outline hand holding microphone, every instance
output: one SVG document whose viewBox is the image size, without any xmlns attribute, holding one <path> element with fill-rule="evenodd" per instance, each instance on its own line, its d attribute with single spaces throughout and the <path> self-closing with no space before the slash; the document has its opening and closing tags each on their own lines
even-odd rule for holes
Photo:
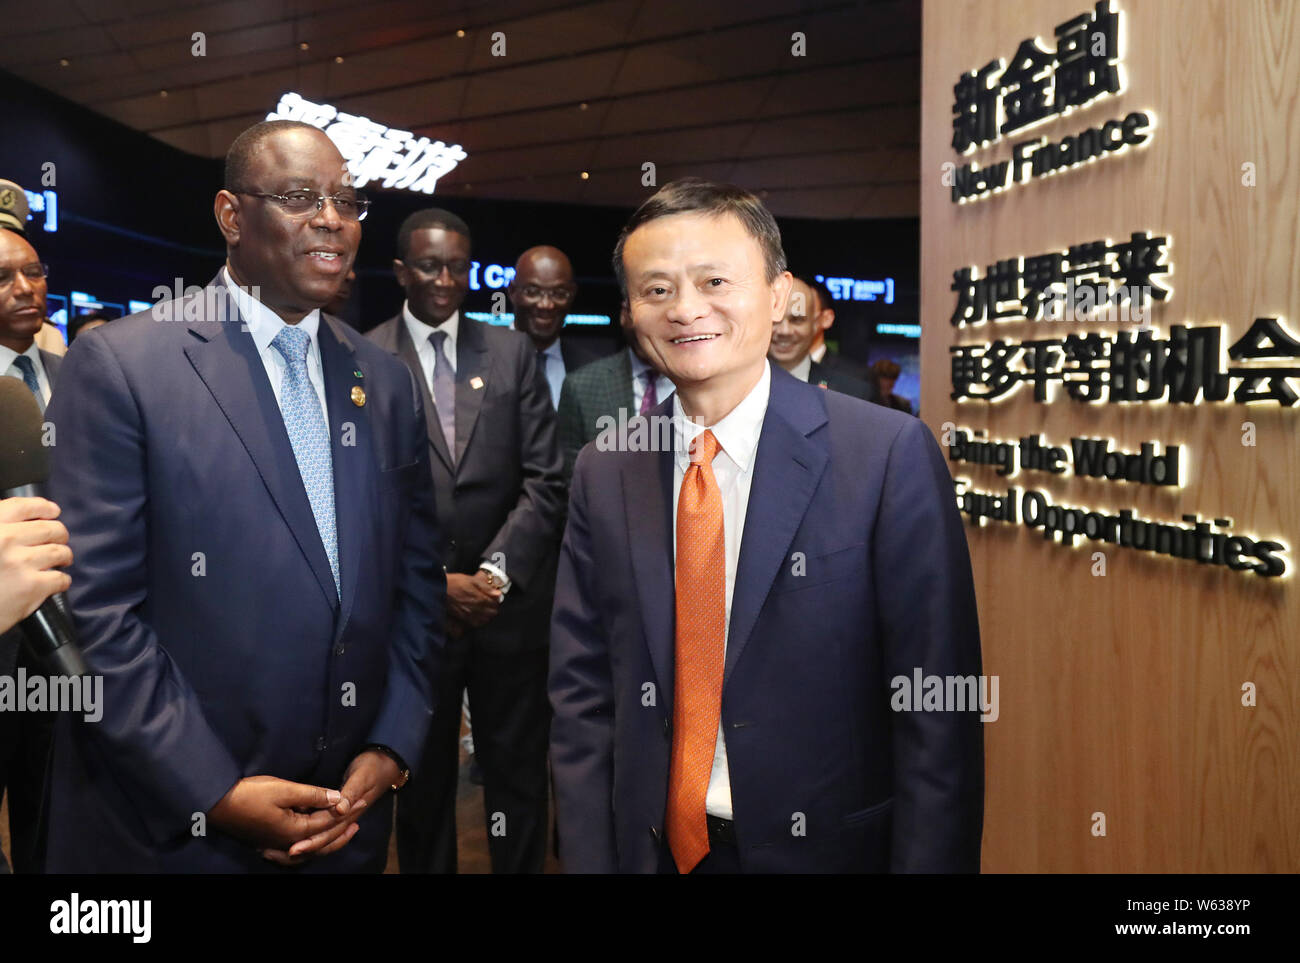
<svg viewBox="0 0 1300 963">
<path fill-rule="evenodd" d="M 71 583 L 69 576 L 57 568 L 71 564 L 73 554 L 67 546 L 68 532 L 58 520 L 59 506 L 43 498 L 0 498 L 0 633 L 33 614 L 49 596 L 68 590 Z"/>
<path fill-rule="evenodd" d="M 79 676 L 87 672 L 63 592 L 71 583 L 66 574 L 49 570 L 72 561 L 66 528 L 56 520 L 59 508 L 40 496 L 48 473 L 48 455 L 42 439 L 42 414 L 30 390 L 15 378 L 0 375 L 0 501 L 4 513 L 0 521 L 5 523 L 0 532 L 0 627 L 7 628 L 20 621 L 24 638 L 35 661 L 52 675 Z"/>
</svg>

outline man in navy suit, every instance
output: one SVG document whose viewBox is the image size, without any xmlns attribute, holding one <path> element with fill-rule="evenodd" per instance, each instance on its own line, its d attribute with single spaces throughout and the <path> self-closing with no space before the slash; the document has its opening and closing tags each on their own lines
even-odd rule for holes
<svg viewBox="0 0 1300 963">
<path fill-rule="evenodd" d="M 791 285 L 775 220 L 752 194 L 728 185 L 689 178 L 669 185 L 637 209 L 616 245 L 614 262 L 642 348 L 677 386 L 673 397 L 649 414 L 670 421 L 669 443 L 657 429 L 630 435 L 625 444 L 585 446 L 576 464 L 552 621 L 552 753 L 562 861 L 569 872 L 971 872 L 979 869 L 983 797 L 982 737 L 977 706 L 934 712 L 891 711 L 891 684 L 899 676 L 977 677 L 981 669 L 974 591 L 965 539 L 943 455 L 923 423 L 894 411 L 799 381 L 765 359 L 774 324 L 783 316 Z"/>
<path fill-rule="evenodd" d="M 213 210 L 227 246 L 227 264 L 206 287 L 78 337 L 64 364 L 65 380 L 48 413 L 58 432 L 49 490 L 62 509 L 75 557 L 69 594 L 88 664 L 103 680 L 103 720 L 60 717 L 53 768 L 49 860 L 50 871 L 243 872 L 295 867 L 314 872 L 383 870 L 392 821 L 391 788 L 400 788 L 421 751 L 431 712 L 440 650 L 444 581 L 438 557 L 421 395 L 402 363 L 321 312 L 354 262 L 365 210 L 329 137 L 306 124 L 278 121 L 254 125 L 233 143 Z"/>
</svg>

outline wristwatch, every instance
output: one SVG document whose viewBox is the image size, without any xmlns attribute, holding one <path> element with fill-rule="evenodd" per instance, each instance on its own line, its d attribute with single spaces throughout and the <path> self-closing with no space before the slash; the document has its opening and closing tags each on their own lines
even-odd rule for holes
<svg viewBox="0 0 1300 963">
<path fill-rule="evenodd" d="M 397 765 L 399 769 L 399 775 L 390 788 L 394 793 L 399 791 L 408 783 L 410 776 L 410 770 L 400 755 L 390 747 L 380 744 L 371 744 L 366 746 L 364 751 L 378 751 L 390 757 Z"/>
</svg>

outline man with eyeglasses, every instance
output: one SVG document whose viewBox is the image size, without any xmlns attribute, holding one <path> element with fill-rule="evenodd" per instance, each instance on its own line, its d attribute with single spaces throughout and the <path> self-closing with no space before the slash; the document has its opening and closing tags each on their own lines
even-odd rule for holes
<svg viewBox="0 0 1300 963">
<path fill-rule="evenodd" d="M 560 337 L 578 289 L 569 257 L 555 247 L 543 245 L 528 249 L 518 259 L 514 276 L 506 290 L 514 311 L 514 327 L 532 340 L 549 387 L 553 406 L 558 408 L 562 384 L 569 373 L 610 353 L 602 350 L 591 340 Z"/>
<path fill-rule="evenodd" d="M 235 139 L 226 157 L 224 188 L 214 196 L 214 216 L 226 244 L 227 262 L 207 287 L 77 337 L 47 417 L 58 431 L 49 489 L 62 509 L 75 559 L 69 596 L 91 672 L 103 678 L 102 720 L 60 716 L 52 770 L 48 867 L 52 872 L 381 872 L 386 864 L 394 791 L 402 787 L 421 751 L 432 708 L 442 637 L 443 571 L 438 558 L 421 392 L 404 366 L 322 311 L 355 261 L 367 202 L 353 191 L 341 154 L 323 131 L 291 120 L 257 123 Z"/>
<path fill-rule="evenodd" d="M 452 212 L 435 208 L 413 212 L 399 228 L 394 272 L 407 297 L 401 311 L 368 334 L 378 345 L 402 358 L 425 392 L 427 435 L 442 543 L 438 545 L 447 570 L 448 640 L 435 713 L 423 757 L 397 804 L 397 849 L 402 873 L 454 873 L 457 867 L 456 806 L 462 692 L 468 688 L 476 759 L 482 770 L 488 843 L 494 873 L 539 872 L 543 866 L 547 827 L 547 745 L 550 717 L 546 694 L 548 623 L 565 496 L 552 400 L 531 342 L 520 333 L 465 317 L 460 310 L 469 290 L 471 241 L 469 225 Z"/>
<path fill-rule="evenodd" d="M 43 412 L 59 375 L 62 358 L 39 347 L 34 340 L 46 319 L 46 269 L 24 232 L 27 210 L 25 195 L 16 184 L 0 181 L 0 304 L 0 373 L 21 381 L 30 389 Z M 46 768 L 52 739 L 52 716 L 38 712 L 0 712 L 0 796 L 7 793 L 14 872 L 39 873 L 44 867 L 44 843 L 40 832 Z M 0 675 L 16 679 L 19 668 L 33 675 L 39 671 L 22 645 L 18 629 L 0 634 Z M 5 516 L 18 510 L 20 498 L 5 501 Z"/>
</svg>

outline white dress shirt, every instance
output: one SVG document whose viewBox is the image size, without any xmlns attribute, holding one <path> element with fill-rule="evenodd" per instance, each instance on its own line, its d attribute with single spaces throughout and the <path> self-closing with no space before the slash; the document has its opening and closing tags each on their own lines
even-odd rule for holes
<svg viewBox="0 0 1300 963">
<path fill-rule="evenodd" d="M 288 366 L 279 350 L 272 346 L 272 341 L 287 324 L 277 314 L 234 282 L 227 269 L 223 267 L 222 277 L 229 289 L 245 325 L 253 339 L 277 402 L 283 412 L 281 392 L 283 378 Z M 313 310 L 295 326 L 309 334 L 310 341 L 307 358 L 308 376 L 320 402 L 322 415 L 328 425 L 328 415 L 318 337 L 320 310 Z"/>
<path fill-rule="evenodd" d="M 631 349 L 627 348 L 631 363 L 634 402 L 631 414 L 639 413 L 646 389 L 645 372 L 654 370 L 637 356 Z M 670 379 L 661 373 L 656 372 L 655 382 L 656 390 L 656 403 L 661 403 L 674 393 L 675 387 Z"/>
<path fill-rule="evenodd" d="M 770 396 L 771 367 L 769 362 L 757 383 L 732 411 L 713 426 L 702 426 L 687 420 L 677 396 L 673 396 L 673 422 L 685 436 L 675 447 L 673 494 L 673 543 L 675 560 L 677 540 L 677 512 L 683 478 L 690 462 L 688 443 L 709 427 L 721 447 L 712 464 L 714 475 L 720 489 L 724 519 L 726 638 L 724 645 L 729 641 L 730 620 L 736 573 L 752 480 L 756 452 Z M 733 812 L 724 735 L 720 718 L 713 765 L 706 798 L 706 812 L 719 818 L 733 819 Z"/>
<path fill-rule="evenodd" d="M 827 352 L 827 345 L 824 340 L 823 342 L 812 349 L 809 355 L 814 362 L 821 363 Z"/>
<path fill-rule="evenodd" d="M 811 354 L 804 357 L 793 369 L 789 369 L 790 374 L 802 381 L 809 382 L 811 368 L 813 361 Z"/>
<path fill-rule="evenodd" d="M 445 331 L 448 337 L 444 343 L 444 351 L 453 373 L 457 370 L 457 345 L 459 322 L 459 310 L 455 311 L 448 319 L 438 326 L 434 327 L 419 320 L 411 313 L 408 302 L 403 301 L 402 316 L 409 335 L 416 349 L 426 385 L 432 391 L 435 357 L 435 352 L 430 336 L 436 331 Z"/>
<path fill-rule="evenodd" d="M 39 347 L 34 343 L 21 353 L 32 360 L 36 378 L 41 389 L 43 404 L 48 405 L 51 392 L 50 382 L 41 359 Z M 7 347 L 0 345 L 0 371 L 23 382 L 23 372 L 13 363 L 20 354 Z"/>
</svg>

